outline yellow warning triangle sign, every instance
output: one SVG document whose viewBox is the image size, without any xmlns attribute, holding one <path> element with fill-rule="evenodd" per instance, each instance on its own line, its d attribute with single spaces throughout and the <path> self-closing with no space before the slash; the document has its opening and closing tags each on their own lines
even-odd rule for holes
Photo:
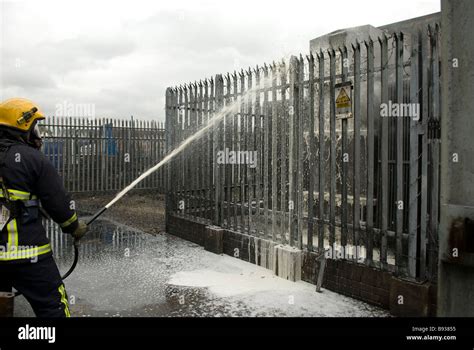
<svg viewBox="0 0 474 350">
<path fill-rule="evenodd" d="M 337 98 L 336 99 L 336 104 L 337 108 L 345 108 L 350 107 L 350 102 L 351 102 L 350 98 L 346 92 L 344 88 L 341 88 Z"/>
</svg>

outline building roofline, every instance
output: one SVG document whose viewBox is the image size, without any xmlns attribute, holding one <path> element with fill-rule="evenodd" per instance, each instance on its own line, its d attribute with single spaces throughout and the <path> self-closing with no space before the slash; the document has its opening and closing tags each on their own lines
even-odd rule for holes
<svg viewBox="0 0 474 350">
<path fill-rule="evenodd" d="M 412 23 L 417 23 L 425 21 L 441 21 L 441 12 L 436 12 L 430 14 L 412 18 L 384 25 L 377 27 L 379 29 L 384 30 L 389 29 L 396 26 L 401 26 L 408 25 Z"/>
</svg>

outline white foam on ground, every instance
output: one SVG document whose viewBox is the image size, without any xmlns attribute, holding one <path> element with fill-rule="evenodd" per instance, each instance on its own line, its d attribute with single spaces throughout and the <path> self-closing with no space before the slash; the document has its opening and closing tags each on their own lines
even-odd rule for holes
<svg viewBox="0 0 474 350">
<path fill-rule="evenodd" d="M 322 293 L 316 293 L 314 285 L 303 281 L 293 282 L 274 276 L 271 271 L 235 258 L 224 256 L 218 257 L 214 256 L 215 267 L 195 270 L 178 272 L 172 275 L 168 283 L 172 285 L 201 288 L 205 288 L 215 296 L 225 299 L 229 304 L 243 302 L 259 311 L 264 311 L 270 314 L 275 311 L 288 316 L 314 316 L 345 317 L 368 316 L 388 316 L 385 311 L 355 300 L 324 289 Z"/>
</svg>

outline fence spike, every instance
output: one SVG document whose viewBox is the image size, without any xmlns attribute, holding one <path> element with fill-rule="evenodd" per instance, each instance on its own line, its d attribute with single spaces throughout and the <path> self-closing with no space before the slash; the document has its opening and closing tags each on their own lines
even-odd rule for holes
<svg viewBox="0 0 474 350">
<path fill-rule="evenodd" d="M 358 40 L 357 38 L 355 41 L 355 46 L 354 43 L 351 43 L 351 44 L 353 51 L 359 50 L 360 48 L 360 44 Z"/>
<path fill-rule="evenodd" d="M 382 41 L 387 41 L 388 39 L 387 35 L 384 33 L 382 33 L 379 37 L 378 35 L 378 40 L 381 45 L 384 42 Z"/>
<path fill-rule="evenodd" d="M 366 47 L 367 48 L 371 45 L 373 45 L 373 40 L 371 36 L 369 34 L 368 40 L 364 40 L 364 44 Z"/>
<path fill-rule="evenodd" d="M 346 54 L 348 50 L 347 51 L 347 47 L 345 44 L 343 45 L 340 47 L 339 46 L 339 50 L 341 54 L 341 55 Z"/>
<path fill-rule="evenodd" d="M 429 37 L 431 37 L 433 32 L 432 27 L 432 25 L 430 24 L 427 25 L 427 30 Z"/>
</svg>

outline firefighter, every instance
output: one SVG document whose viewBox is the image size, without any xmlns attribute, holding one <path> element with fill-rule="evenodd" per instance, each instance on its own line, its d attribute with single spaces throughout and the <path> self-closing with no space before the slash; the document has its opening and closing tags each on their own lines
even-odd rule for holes
<svg viewBox="0 0 474 350">
<path fill-rule="evenodd" d="M 66 291 L 56 264 L 53 258 L 50 243 L 42 223 L 41 211 L 45 211 L 53 220 L 59 224 L 63 232 L 71 234 L 77 241 L 87 233 L 87 225 L 78 219 L 70 196 L 63 187 L 61 179 L 55 168 L 40 150 L 42 142 L 37 123 L 45 118 L 35 104 L 25 99 L 15 98 L 7 100 L 0 104 L 0 203 L 1 207 L 0 218 L 0 291 L 11 292 L 13 287 L 26 297 L 37 317 L 69 317 L 70 313 Z"/>
</svg>

